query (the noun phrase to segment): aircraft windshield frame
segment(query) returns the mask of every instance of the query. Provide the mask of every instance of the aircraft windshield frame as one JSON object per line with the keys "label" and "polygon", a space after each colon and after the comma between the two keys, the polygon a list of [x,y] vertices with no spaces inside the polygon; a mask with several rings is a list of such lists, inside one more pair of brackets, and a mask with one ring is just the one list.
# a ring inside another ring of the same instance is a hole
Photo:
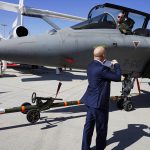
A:
{"label": "aircraft windshield frame", "polygon": [[117,29],[117,24],[113,16],[110,14],[106,12],[107,13],[103,13],[97,16],[87,20],[88,21],[82,22],[71,27],[76,30],[79,29]]}
{"label": "aircraft windshield frame", "polygon": [[[89,19],[96,17],[101,14],[105,13],[106,12],[110,14],[112,16],[114,17],[112,18],[116,18],[113,16],[115,16],[114,13],[118,14],[120,11],[121,10],[116,11],[115,9],[103,7],[95,7],[95,9],[91,9],[93,10],[89,13],[88,18]],[[115,19],[115,20],[116,20],[117,19]]]}

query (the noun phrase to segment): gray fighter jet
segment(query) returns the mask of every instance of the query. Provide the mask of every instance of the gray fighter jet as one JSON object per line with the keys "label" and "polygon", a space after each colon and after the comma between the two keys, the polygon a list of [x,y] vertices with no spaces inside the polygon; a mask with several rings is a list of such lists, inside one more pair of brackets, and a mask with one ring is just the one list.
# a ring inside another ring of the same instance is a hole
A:
{"label": "gray fighter jet", "polygon": [[[29,64],[50,66],[63,67],[86,69],[89,62],[93,59],[92,56],[93,48],[99,45],[103,45],[107,47],[106,55],[109,60],[117,59],[121,65],[122,73],[125,77],[123,82],[122,93],[122,98],[118,102],[118,107],[122,108],[122,106],[125,110],[129,110],[133,109],[133,105],[128,97],[133,86],[134,79],[131,78],[150,78],[150,28],[150,14],[136,10],[112,4],[107,3],[105,4],[96,6],[92,8],[88,15],[87,19],[77,17],[73,17],[65,15],[60,15],[47,11],[43,11],[23,6],[21,10],[22,15],[42,18],[55,28],[48,33],[40,36],[27,36],[28,30],[24,27],[18,27],[15,31],[19,38],[9,40],[5,41],[5,40],[0,41],[0,59],[12,61],[22,63]],[[60,18],[64,18],[80,20],[86,20],[84,21],[69,28],[61,29],[49,20],[48,21],[47,16],[54,17],[59,16]],[[133,32],[129,35],[122,34],[119,29],[117,23],[117,16],[120,12],[124,12],[129,21],[127,22],[132,31]],[[0,8],[4,9],[5,8],[0,5]],[[14,11],[13,9],[10,10]]]}

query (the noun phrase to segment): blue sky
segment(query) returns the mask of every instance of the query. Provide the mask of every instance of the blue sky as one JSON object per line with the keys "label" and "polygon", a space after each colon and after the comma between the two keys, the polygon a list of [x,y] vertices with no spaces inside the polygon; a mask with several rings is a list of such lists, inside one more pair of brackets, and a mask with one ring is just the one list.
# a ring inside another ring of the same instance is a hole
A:
{"label": "blue sky", "polygon": [[[150,1],[148,0],[25,0],[25,5],[28,6],[41,9],[46,9],[48,10],[60,12],[83,17],[87,17],[88,12],[89,12],[92,7],[98,4],[102,4],[107,2],[125,6],[128,7],[136,9],[150,13]],[[40,19],[25,17],[24,18],[24,24],[29,30],[31,35],[41,34],[49,31],[51,28],[48,24],[44,22]],[[16,17],[16,13],[9,12],[0,10],[0,24],[8,24],[7,25],[7,27],[5,29],[5,35],[6,37],[11,29],[11,26]],[[73,22],[71,22],[53,19],[54,22],[58,24],[61,28],[64,28],[77,23]],[[13,3],[18,3],[19,0],[4,0],[2,1]],[[4,28],[0,25],[0,33],[3,34]]]}

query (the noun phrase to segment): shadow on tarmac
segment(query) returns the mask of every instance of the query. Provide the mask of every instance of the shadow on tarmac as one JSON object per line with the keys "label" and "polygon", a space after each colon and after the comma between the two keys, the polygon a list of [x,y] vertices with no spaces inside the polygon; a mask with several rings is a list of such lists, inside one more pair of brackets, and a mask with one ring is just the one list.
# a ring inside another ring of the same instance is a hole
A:
{"label": "shadow on tarmac", "polygon": [[[62,117],[58,117],[54,119],[50,120],[49,119],[51,118],[45,119],[46,124],[47,123],[46,127],[40,129],[43,130],[48,129],[54,126],[55,128],[57,125],[57,124],[71,119],[76,119],[77,118],[84,117],[87,115],[78,115],[80,116],[76,116]],[[51,123],[51,122],[56,122],[52,124]]]}
{"label": "shadow on tarmac", "polygon": [[79,73],[83,71],[73,70],[75,71],[63,71],[61,74],[57,75],[56,74],[56,69],[50,68],[40,67],[39,69],[23,68],[15,68],[15,70],[19,71],[24,74],[30,74],[35,75],[38,77],[24,78],[23,77],[22,82],[40,81],[51,80],[67,81],[77,80],[81,79],[82,80],[86,80],[87,78],[86,74],[84,75],[75,75],[72,73],[70,72],[79,72]]}
{"label": "shadow on tarmac", "polygon": [[[150,127],[147,126],[142,124],[129,124],[127,129],[123,129],[123,130],[116,131],[113,133],[113,137],[111,137],[111,138],[107,140],[107,146],[112,144],[116,142],[118,142],[120,143],[111,150],[123,150],[128,147],[135,143],[139,140],[144,136],[146,137],[150,137]],[[145,132],[144,129],[148,130],[148,132]],[[95,145],[92,149],[93,150],[95,149]],[[142,147],[141,149],[143,149]]]}
{"label": "shadow on tarmac", "polygon": [[133,102],[135,107],[135,109],[142,108],[150,108],[150,92],[149,92],[145,90],[141,90],[143,93],[137,96],[132,97]]}
{"label": "shadow on tarmac", "polygon": [[85,115],[79,115],[77,116],[62,117],[53,118],[41,117],[39,122],[38,122],[34,124],[28,123],[24,124],[16,125],[5,127],[0,128],[0,131],[4,131],[7,130],[20,128],[32,126],[44,124],[46,124],[46,126],[40,129],[43,130],[48,129],[58,126],[59,123],[72,119],[80,118],[81,117],[85,117]]}
{"label": "shadow on tarmac", "polygon": [[[13,129],[23,127],[32,126],[34,125],[47,123],[46,127],[45,127],[40,130],[46,129],[53,128],[51,127],[56,127],[59,122],[61,122],[65,121],[69,119],[73,119],[81,117],[85,117],[87,115],[85,114],[86,115],[72,116],[66,117],[62,117],[51,119],[50,120],[46,118],[44,121],[37,122],[36,124],[29,124],[31,123],[25,124],[17,125],[5,127],[0,128],[0,131],[3,130]],[[135,106],[135,109],[142,108],[150,108],[150,92],[142,90],[143,94],[136,96],[132,97],[133,102]],[[70,114],[75,113],[86,112],[86,106],[82,105],[78,106],[75,106],[59,108],[49,110],[44,112],[45,113],[65,113]],[[117,135],[121,132],[121,135],[123,131],[127,131],[127,133],[131,130],[130,129],[136,130],[137,129],[143,129],[144,125],[140,125],[139,127],[135,127],[138,125],[131,125],[127,126],[129,127],[128,129],[118,132],[117,130]],[[119,110],[118,110],[115,102],[111,101],[110,102],[110,112],[117,111],[121,111]],[[51,122],[55,122],[55,121],[58,123],[51,124]],[[142,133],[140,132],[134,131],[138,133],[136,134]],[[1,92],[0,94],[4,93],[5,92]],[[129,136],[125,137],[128,139]],[[43,120],[43,118],[40,119]]]}
{"label": "shadow on tarmac", "polygon": [[80,80],[78,79],[82,80],[86,80],[87,78],[87,76],[79,75],[75,75],[69,72],[63,72],[62,74],[58,75],[49,73],[45,75],[42,75],[38,77],[32,78],[34,77],[30,78],[26,78],[22,79],[22,82],[25,82],[38,81],[53,80],[63,81],[67,81]]}
{"label": "shadow on tarmac", "polygon": [[15,75],[8,74],[4,74],[0,77],[3,78],[14,77],[18,77]]}
{"label": "shadow on tarmac", "polygon": [[3,94],[8,92],[0,92],[0,94]]}
{"label": "shadow on tarmac", "polygon": [[[136,96],[132,96],[131,99],[135,108],[133,111],[140,108],[150,108],[150,92],[149,92],[145,90],[142,90],[140,91],[144,93],[141,94]],[[110,107],[109,111],[111,112],[119,110],[118,109],[116,104],[117,103],[111,100],[110,101]]]}
{"label": "shadow on tarmac", "polygon": [[51,69],[48,68],[39,66],[38,68],[34,69],[33,69],[31,65],[20,65],[22,66],[17,66],[13,68],[15,70],[23,74],[39,75],[43,75],[47,74],[53,70],[54,69],[49,68]]}
{"label": "shadow on tarmac", "polygon": [[[143,94],[136,96],[132,97],[132,101],[135,107],[135,109],[144,108],[150,108],[150,92],[142,90]],[[69,107],[57,108],[46,111],[44,112],[61,113],[75,113],[86,112],[86,106],[82,105],[78,106],[73,106]],[[117,108],[116,102],[115,102],[111,100],[110,101],[109,108],[109,112],[118,111],[122,111]]]}

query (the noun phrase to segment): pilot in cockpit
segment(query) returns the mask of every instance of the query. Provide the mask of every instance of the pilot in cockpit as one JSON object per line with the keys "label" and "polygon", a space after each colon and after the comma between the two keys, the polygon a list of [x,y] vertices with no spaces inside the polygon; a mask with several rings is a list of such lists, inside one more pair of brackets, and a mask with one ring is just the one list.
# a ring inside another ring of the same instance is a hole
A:
{"label": "pilot in cockpit", "polygon": [[127,34],[128,35],[132,34],[132,30],[134,23],[135,22],[131,19],[125,16],[125,13],[122,13],[122,12],[118,14],[117,21],[119,29],[123,34]]}

